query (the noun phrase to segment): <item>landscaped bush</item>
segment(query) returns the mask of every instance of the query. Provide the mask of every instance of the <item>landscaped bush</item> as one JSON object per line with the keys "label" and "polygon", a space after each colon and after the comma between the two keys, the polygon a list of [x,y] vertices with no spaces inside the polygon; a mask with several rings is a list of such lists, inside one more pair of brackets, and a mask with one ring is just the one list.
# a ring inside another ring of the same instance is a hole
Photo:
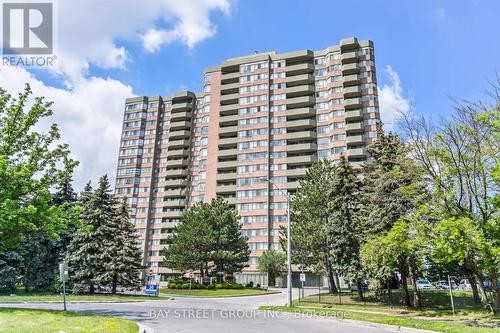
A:
{"label": "landscaped bush", "polygon": [[254,286],[254,285],[253,281],[251,281],[244,286],[247,288],[253,288]]}
{"label": "landscaped bush", "polygon": [[170,279],[167,284],[167,289],[207,289],[211,290],[220,289],[242,289],[246,287],[241,284],[224,282],[225,283],[214,283],[206,285],[200,283],[195,281],[191,281],[191,282],[187,279]]}

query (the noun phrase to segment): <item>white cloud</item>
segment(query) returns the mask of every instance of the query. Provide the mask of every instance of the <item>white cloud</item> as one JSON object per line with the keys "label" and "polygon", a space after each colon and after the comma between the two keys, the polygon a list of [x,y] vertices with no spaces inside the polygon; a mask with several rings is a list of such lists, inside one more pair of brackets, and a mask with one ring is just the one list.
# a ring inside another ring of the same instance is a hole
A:
{"label": "white cloud", "polygon": [[390,65],[386,67],[385,72],[389,79],[390,83],[384,85],[378,89],[380,114],[384,125],[384,129],[388,131],[393,130],[396,124],[399,113],[408,111],[410,107],[410,101],[404,95],[399,75],[395,72]]}
{"label": "white cloud", "polygon": [[72,152],[72,156],[81,162],[74,175],[76,189],[81,189],[88,180],[92,179],[94,183],[102,175],[107,172],[112,180],[115,175],[117,157],[123,112],[124,99],[133,95],[132,88],[116,80],[94,77],[78,81],[71,90],[61,89],[48,86],[35,78],[23,68],[6,67],[0,67],[0,85],[14,96],[23,89],[25,82],[30,82],[33,92],[33,96],[46,96],[46,99],[54,102],[54,115],[48,121],[58,123],[61,133],[62,141],[69,144]]}
{"label": "white cloud", "polygon": [[[58,22],[56,33],[58,61],[53,69],[57,74],[62,75],[70,86],[76,81],[82,79],[91,65],[95,65],[105,69],[124,68],[130,57],[127,50],[119,43],[125,41],[141,43],[147,52],[157,51],[161,46],[179,40],[191,49],[198,43],[213,36],[216,31],[216,26],[210,19],[210,14],[216,10],[228,14],[230,9],[229,0],[158,0],[154,1],[126,0],[110,0],[106,1],[88,0],[66,0],[57,2]],[[171,29],[164,29],[156,26],[159,24],[171,26]]]}
{"label": "white cloud", "polygon": [[[229,0],[157,0],[153,1],[127,0],[65,0],[55,2],[58,20],[56,29],[57,51],[57,60],[55,66],[49,70],[65,85],[65,89],[57,88],[47,85],[35,76],[38,71],[29,72],[21,68],[0,66],[0,86],[12,94],[20,92],[27,81],[31,84],[34,96],[46,96],[47,100],[54,101],[54,115],[51,120],[59,125],[63,142],[70,144],[73,157],[81,162],[74,175],[76,187],[80,189],[90,179],[95,180],[105,172],[114,180],[125,98],[133,96],[133,88],[115,79],[88,76],[89,66],[97,66],[106,69],[125,68],[132,56],[124,46],[123,41],[139,43],[148,52],[153,52],[170,42],[179,41],[191,48],[201,41],[214,35],[217,26],[210,20],[210,14],[217,10],[227,14],[230,8]],[[172,29],[163,29],[168,25]]]}

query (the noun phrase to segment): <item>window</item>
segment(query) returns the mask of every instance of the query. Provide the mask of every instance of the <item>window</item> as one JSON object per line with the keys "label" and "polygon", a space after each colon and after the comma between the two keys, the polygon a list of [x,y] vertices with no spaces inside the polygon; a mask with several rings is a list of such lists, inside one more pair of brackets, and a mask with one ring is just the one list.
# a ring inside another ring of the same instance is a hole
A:
{"label": "window", "polygon": [[266,112],[268,111],[268,107],[267,105],[265,106],[254,106],[256,107],[245,108],[239,109],[239,115],[245,115],[257,113],[262,112]]}
{"label": "window", "polygon": [[245,161],[255,159],[263,159],[268,157],[268,154],[264,152],[260,152],[256,153],[252,153],[240,154],[238,156],[238,160],[241,161]]}
{"label": "window", "polygon": [[274,152],[270,153],[270,158],[286,158],[287,155],[286,152]]}
{"label": "window", "polygon": [[271,68],[277,68],[284,67],[286,63],[285,62],[284,60],[280,61],[273,61],[271,64]]}
{"label": "window", "polygon": [[318,150],[318,158],[329,158],[331,154],[331,152],[328,148],[327,150]]}
{"label": "window", "polygon": [[287,140],[273,140],[270,142],[270,146],[273,147],[278,146],[282,146],[287,144]]}
{"label": "window", "polygon": [[272,164],[270,170],[275,171],[282,170],[280,171],[287,170],[287,164]]}
{"label": "window", "polygon": [[267,123],[268,121],[268,117],[258,117],[258,118],[240,119],[239,122],[239,126],[245,126],[254,125],[262,123]]}
{"label": "window", "polygon": [[317,129],[318,129],[318,133],[328,133],[329,131],[329,126],[327,125],[321,125],[323,126],[318,126]]}
{"label": "window", "polygon": [[268,89],[268,85],[266,84],[257,84],[259,85],[255,85],[240,87],[240,94],[256,92],[256,91]]}
{"label": "window", "polygon": [[271,74],[271,79],[285,78],[286,74],[285,72],[281,72],[279,73],[275,73]]}
{"label": "window", "polygon": [[286,88],[286,84],[284,83],[275,83],[277,84],[272,84],[270,87],[271,90],[281,89],[285,89]]}
{"label": "window", "polygon": [[271,106],[270,111],[271,112],[285,111],[286,109],[286,105],[284,104],[280,105],[275,105]]}
{"label": "window", "polygon": [[259,101],[263,101],[267,100],[267,95],[259,95],[255,96],[243,97],[239,99],[239,104],[242,105],[251,104]]}
{"label": "window", "polygon": [[269,220],[268,219],[267,215],[259,215],[255,216],[245,216],[241,217],[241,220],[243,224],[263,223],[265,223]]}
{"label": "window", "polygon": [[276,117],[271,117],[271,123],[287,122],[286,121],[286,117],[284,116],[278,116]]}
{"label": "window", "polygon": [[328,72],[335,71],[340,71],[341,69],[341,65],[337,64],[333,65],[328,66]]}
{"label": "window", "polygon": [[240,77],[240,83],[251,82],[258,80],[269,78],[267,73],[261,73],[259,74],[249,75]]}
{"label": "window", "polygon": [[267,202],[257,202],[255,203],[247,203],[237,204],[237,210],[240,211],[251,211],[261,209],[267,209]]}
{"label": "window", "polygon": [[286,99],[286,94],[278,94],[276,95],[271,95],[270,99],[271,101],[282,100]]}
{"label": "window", "polygon": [[267,196],[268,194],[268,190],[266,189],[259,189],[257,190],[247,190],[237,191],[237,198],[240,199],[249,199],[260,196]]}
{"label": "window", "polygon": [[275,128],[271,129],[271,134],[274,135],[281,134],[285,134],[287,131],[286,127],[281,127],[283,128]]}
{"label": "window", "polygon": [[329,115],[327,114],[320,114],[318,115],[317,116],[317,121],[325,121],[329,119]]}
{"label": "window", "polygon": [[211,91],[211,85],[205,85],[203,90],[206,94],[207,93]]}
{"label": "window", "polygon": [[314,75],[317,76],[325,76],[327,73],[327,69],[325,68],[321,68],[323,69],[318,69],[314,71]]}
{"label": "window", "polygon": [[331,140],[332,142],[337,141],[341,141],[345,140],[345,135],[343,134],[336,134],[331,137]]}
{"label": "window", "polygon": [[332,124],[332,128],[337,129],[344,128],[344,122],[335,122]]}
{"label": "window", "polygon": [[334,146],[333,151],[336,154],[340,154],[344,152],[345,152],[345,147],[335,147]]}
{"label": "window", "polygon": [[240,65],[240,73],[247,73],[252,72],[256,70],[264,68],[268,68],[268,63],[266,60],[265,62],[261,62],[249,64]]}
{"label": "window", "polygon": [[320,65],[325,63],[326,60],[325,57],[318,57],[320,58],[315,58],[314,60],[314,64],[316,65]]}
{"label": "window", "polygon": [[262,128],[258,129],[249,130],[239,131],[238,133],[238,137],[243,138],[250,138],[259,135],[264,135],[268,133],[268,129],[266,128]]}
{"label": "window", "polygon": [[253,165],[239,166],[237,171],[239,175],[240,174],[246,174],[261,171],[267,171],[268,169],[268,168],[267,164],[255,164],[257,165]]}
{"label": "window", "polygon": [[254,148],[268,146],[268,141],[266,140],[260,140],[258,141],[254,141],[242,142],[238,143],[238,149],[243,150],[252,149]]}

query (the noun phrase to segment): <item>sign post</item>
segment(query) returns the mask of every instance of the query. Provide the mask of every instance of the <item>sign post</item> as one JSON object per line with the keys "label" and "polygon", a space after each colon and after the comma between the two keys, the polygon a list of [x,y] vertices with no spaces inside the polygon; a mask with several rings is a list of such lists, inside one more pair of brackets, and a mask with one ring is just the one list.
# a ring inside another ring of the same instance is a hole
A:
{"label": "sign post", "polygon": [[455,310],[453,296],[452,286],[450,276],[448,275],[449,290],[451,302],[452,312],[454,316],[455,314]]}
{"label": "sign post", "polygon": [[62,282],[63,286],[63,297],[64,311],[68,310],[67,309],[66,304],[66,293],[65,284],[68,279],[69,273],[68,275],[68,270],[67,261],[64,260],[62,264],[61,262],[59,265],[60,274],[60,278]]}
{"label": "sign post", "polygon": [[151,268],[146,276],[146,295],[151,296],[159,296],[159,289],[160,275],[158,274],[153,274],[154,272]]}

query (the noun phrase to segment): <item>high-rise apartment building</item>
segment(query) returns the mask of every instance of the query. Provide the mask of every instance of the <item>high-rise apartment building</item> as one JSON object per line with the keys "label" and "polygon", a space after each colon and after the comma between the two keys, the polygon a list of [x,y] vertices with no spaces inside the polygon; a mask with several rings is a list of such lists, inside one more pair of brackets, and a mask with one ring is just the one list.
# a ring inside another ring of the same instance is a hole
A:
{"label": "high-rise apartment building", "polygon": [[286,196],[261,177],[266,177],[284,191],[295,192],[306,170],[315,160],[323,158],[338,160],[344,154],[354,166],[366,160],[366,146],[374,140],[380,127],[373,42],[347,38],[338,45],[319,51],[305,50],[280,54],[273,51],[228,59],[219,66],[208,68],[205,73],[203,93],[181,92],[171,96],[135,97],[126,100],[124,121],[119,154],[116,187],[116,196],[127,196],[131,207],[131,219],[139,231],[144,255],[144,264],[165,275],[173,272],[161,266],[161,250],[166,244],[166,239],[180,221],[185,210],[201,201],[209,202],[216,196],[222,196],[238,210],[251,252],[249,267],[244,270],[248,280],[259,281],[256,269],[256,259],[265,249],[278,248],[280,226],[286,225]]}

